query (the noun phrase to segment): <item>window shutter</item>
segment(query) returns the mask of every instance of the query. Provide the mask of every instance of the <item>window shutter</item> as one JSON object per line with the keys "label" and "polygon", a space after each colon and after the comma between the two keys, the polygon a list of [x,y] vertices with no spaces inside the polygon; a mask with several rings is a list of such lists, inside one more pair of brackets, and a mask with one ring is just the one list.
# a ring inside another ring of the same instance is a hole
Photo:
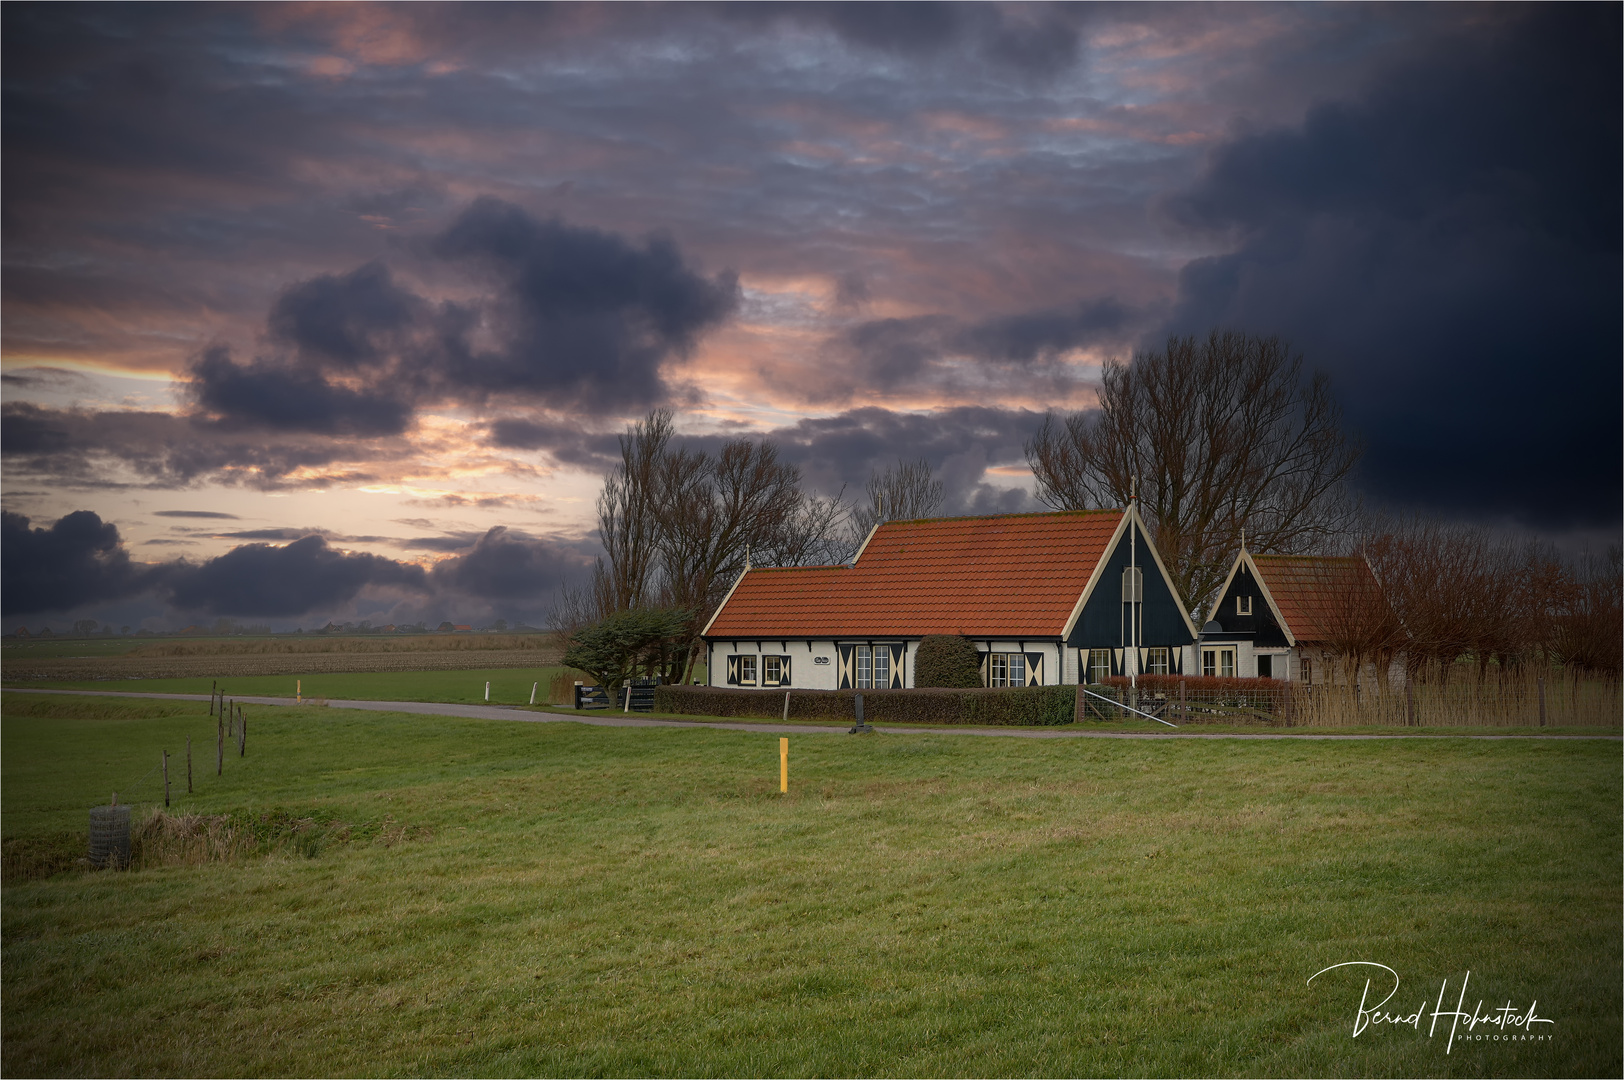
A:
{"label": "window shutter", "polygon": [[781,658],[781,677],[778,685],[783,686],[787,686],[792,685],[791,674],[791,659],[787,654]]}
{"label": "window shutter", "polygon": [[889,687],[899,689],[905,686],[903,668],[906,655],[906,644],[890,645],[891,657],[891,667]]}
{"label": "window shutter", "polygon": [[837,645],[839,669],[838,687],[842,689],[850,688],[854,685],[853,664],[854,645]]}
{"label": "window shutter", "polygon": [[1114,658],[1113,675],[1121,675],[1125,669],[1123,665],[1124,657],[1124,649],[1113,649]]}
{"label": "window shutter", "polygon": [[726,680],[728,685],[740,685],[739,658],[737,655],[730,655],[726,657],[727,671],[727,675]]}
{"label": "window shutter", "polygon": [[1025,653],[1027,669],[1027,685],[1032,686],[1044,685],[1044,653]]}

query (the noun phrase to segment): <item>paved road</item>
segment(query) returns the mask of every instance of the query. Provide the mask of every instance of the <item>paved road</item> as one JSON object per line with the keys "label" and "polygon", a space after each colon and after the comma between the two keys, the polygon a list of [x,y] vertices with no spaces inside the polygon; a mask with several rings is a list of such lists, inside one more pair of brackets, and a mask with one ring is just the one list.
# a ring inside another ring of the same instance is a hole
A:
{"label": "paved road", "polygon": [[[715,728],[762,733],[795,734],[845,734],[846,725],[778,724],[763,722],[689,721],[650,718],[603,712],[543,712],[511,707],[460,704],[327,699],[326,707],[529,722],[570,722],[609,727]],[[1046,739],[1087,738],[1122,739],[1345,740],[1351,741],[1429,738],[1522,739],[1622,739],[1621,735],[1471,735],[1283,733],[1217,733],[1181,731],[1135,733],[1013,728],[894,728],[875,726],[877,732],[891,734],[930,732],[957,735]],[[11,692],[164,699],[206,702],[209,695],[192,694],[12,688],[0,692]],[[272,706],[294,706],[296,700],[283,697],[232,697],[238,703]]]}

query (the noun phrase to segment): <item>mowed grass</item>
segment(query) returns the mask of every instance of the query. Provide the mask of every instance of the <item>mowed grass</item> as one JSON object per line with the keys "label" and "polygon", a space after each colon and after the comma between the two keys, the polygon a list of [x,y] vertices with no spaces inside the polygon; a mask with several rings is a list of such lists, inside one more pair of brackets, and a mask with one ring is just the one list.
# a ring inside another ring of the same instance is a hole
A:
{"label": "mowed grass", "polygon": [[[1144,741],[986,739],[935,733],[791,736],[791,793],[777,794],[778,737],[714,729],[617,729],[266,707],[252,714],[248,756],[202,770],[176,813],[291,815],[352,824],[361,840],[228,862],[4,883],[2,1068],[9,1074],[1265,1075],[1618,1075],[1620,1071],[1620,743],[1606,740]],[[184,703],[7,695],[0,735],[4,837],[82,838],[87,807],[164,747],[213,746],[214,720]],[[1537,1004],[1550,1040],[1460,1042],[1388,1026],[1350,1037],[1363,976],[1313,973],[1347,960],[1376,960],[1399,970],[1406,1013],[1471,972],[1470,1005]],[[384,820],[409,826],[406,841],[385,843]]]}

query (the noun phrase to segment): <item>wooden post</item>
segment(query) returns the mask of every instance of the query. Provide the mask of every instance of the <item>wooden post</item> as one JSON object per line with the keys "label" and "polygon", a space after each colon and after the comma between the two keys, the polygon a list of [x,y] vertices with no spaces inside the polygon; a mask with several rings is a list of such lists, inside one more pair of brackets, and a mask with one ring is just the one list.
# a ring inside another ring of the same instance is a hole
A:
{"label": "wooden post", "polygon": [[781,764],[780,787],[781,793],[787,793],[788,775],[788,747],[789,741],[787,737],[780,737],[780,754]]}
{"label": "wooden post", "polygon": [[246,716],[239,706],[238,719],[239,756],[245,756],[246,744]]}
{"label": "wooden post", "polygon": [[218,720],[217,749],[217,776],[223,775],[223,762],[225,731],[225,721],[222,715]]}
{"label": "wooden post", "polygon": [[1546,727],[1546,704],[1545,679],[1543,675],[1538,678],[1539,727]]}
{"label": "wooden post", "polygon": [[484,699],[487,703],[490,698],[490,682],[486,680],[484,691]]}
{"label": "wooden post", "polygon": [[539,682],[534,682],[529,700],[529,704],[533,706],[535,703],[535,699]]}
{"label": "wooden post", "polygon": [[216,697],[218,693],[218,687],[217,680],[213,680],[211,683],[210,708],[210,715],[216,715]]}
{"label": "wooden post", "polygon": [[167,750],[161,751],[162,757],[163,782],[164,786],[164,803],[166,808],[170,806],[170,790],[169,775],[167,759],[168,759]]}
{"label": "wooden post", "polygon": [[1187,685],[1185,680],[1181,679],[1179,683],[1179,706],[1180,724],[1188,724],[1188,714],[1186,690]]}
{"label": "wooden post", "polygon": [[786,690],[784,701],[783,715],[783,719],[786,723],[789,717],[790,696],[790,692]]}
{"label": "wooden post", "polygon": [[192,762],[192,742],[190,734],[187,738],[187,770],[188,794],[193,794]]}
{"label": "wooden post", "polygon": [[1080,681],[1076,688],[1074,707],[1074,723],[1082,722],[1085,717],[1085,699],[1084,684]]}

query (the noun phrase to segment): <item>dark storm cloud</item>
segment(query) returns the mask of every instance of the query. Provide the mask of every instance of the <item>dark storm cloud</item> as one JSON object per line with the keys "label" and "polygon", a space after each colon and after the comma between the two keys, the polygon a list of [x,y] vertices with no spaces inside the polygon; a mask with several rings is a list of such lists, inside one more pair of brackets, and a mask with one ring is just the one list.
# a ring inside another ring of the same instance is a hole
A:
{"label": "dark storm cloud", "polygon": [[606,469],[619,459],[619,443],[617,433],[596,433],[584,430],[578,422],[516,418],[504,418],[492,422],[489,427],[489,441],[494,446],[510,449],[545,450],[558,462],[597,471]]}
{"label": "dark storm cloud", "polygon": [[[331,475],[357,478],[367,474],[346,464],[361,461],[376,463],[405,454],[405,447],[352,440],[258,432],[160,412],[52,409],[20,401],[0,407],[0,447],[12,475],[34,477],[69,487],[129,487],[180,488],[205,479],[267,490],[283,487],[289,474],[299,470],[327,470]],[[134,476],[126,477],[108,468],[111,463],[129,468]]]}
{"label": "dark storm cloud", "polygon": [[281,547],[259,544],[245,545],[205,562],[168,564],[159,571],[162,590],[170,604],[181,610],[213,615],[292,617],[349,603],[367,586],[380,585],[422,589],[427,581],[423,568],[365,553],[349,554],[332,549],[321,536],[308,536]]}
{"label": "dark storm cloud", "polygon": [[1215,153],[1205,178],[1173,207],[1188,224],[1236,232],[1240,246],[1231,254],[1194,262],[1183,271],[1174,329],[1200,331],[1215,326],[1281,333],[1303,351],[1309,363],[1332,370],[1350,422],[1368,441],[1362,481],[1379,500],[1480,515],[1512,515],[1545,528],[1614,523],[1620,516],[1620,226],[1620,7],[1547,5],[1481,34],[1470,34],[1378,79],[1361,101],[1321,105],[1299,127],[1240,137]]}
{"label": "dark storm cloud", "polygon": [[401,434],[409,425],[416,402],[457,400],[480,404],[493,395],[566,407],[612,398],[620,408],[640,408],[668,397],[662,365],[689,352],[700,334],[724,321],[737,306],[738,286],[729,272],[709,279],[689,267],[671,239],[656,234],[637,244],[605,231],[539,218],[510,203],[487,197],[478,199],[423,249],[432,257],[465,269],[492,291],[476,301],[435,305],[397,284],[386,266],[374,261],[344,275],[324,274],[284,289],[268,317],[269,337],[287,351],[239,364],[222,345],[207,350],[191,367],[191,391],[199,406],[213,416],[275,430],[365,436]]}
{"label": "dark storm cloud", "polygon": [[[841,378],[831,378],[828,369],[818,371],[818,386],[807,390],[810,396],[828,399],[846,394],[849,390],[942,387],[979,376],[996,379],[1013,372],[1049,377],[1057,394],[1081,377],[1061,361],[1065,353],[1084,347],[1127,343],[1146,317],[1110,297],[1060,308],[1023,312],[970,323],[947,314],[878,319],[857,324],[839,335],[832,356],[845,367]],[[972,372],[952,369],[963,359],[972,362]]]}
{"label": "dark storm cloud", "polygon": [[192,366],[190,386],[199,407],[229,422],[246,422],[273,430],[321,434],[371,436],[400,434],[408,426],[413,406],[395,395],[395,388],[386,385],[358,390],[331,382],[320,373],[261,358],[242,363],[235,361],[225,347],[212,347]]}
{"label": "dark storm cloud", "polygon": [[115,601],[135,594],[150,586],[149,570],[131,563],[116,526],[90,511],[77,511],[60,518],[48,528],[30,527],[30,518],[10,512],[0,513],[0,563],[3,567],[3,615],[23,615]]}
{"label": "dark storm cloud", "polygon": [[435,584],[447,591],[494,601],[515,602],[534,601],[551,597],[568,578],[580,572],[590,561],[580,550],[565,545],[528,538],[497,525],[481,536],[468,554],[445,560],[435,566],[432,577]]}
{"label": "dark storm cloud", "polygon": [[[1013,512],[1038,508],[1030,495],[1031,479],[1020,472],[1024,467],[1023,443],[1040,427],[1042,415],[1026,410],[963,406],[924,413],[907,413],[865,406],[828,417],[806,419],[763,436],[777,444],[787,460],[801,467],[808,489],[832,495],[844,488],[847,500],[860,499],[872,471],[894,467],[898,460],[924,458],[944,485],[946,514]],[[989,468],[1016,470],[993,483],[988,480]]]}
{"label": "dark storm cloud", "polygon": [[499,293],[489,307],[504,342],[496,351],[459,344],[447,348],[443,377],[450,386],[481,394],[518,393],[565,404],[611,393],[632,406],[664,399],[665,387],[661,366],[666,359],[688,353],[700,334],[731,316],[739,301],[736,277],[729,271],[708,279],[688,266],[671,238],[656,234],[637,245],[614,233],[570,225],[558,219],[540,220],[511,203],[482,196],[431,244],[435,256],[468,266],[498,283]]}

